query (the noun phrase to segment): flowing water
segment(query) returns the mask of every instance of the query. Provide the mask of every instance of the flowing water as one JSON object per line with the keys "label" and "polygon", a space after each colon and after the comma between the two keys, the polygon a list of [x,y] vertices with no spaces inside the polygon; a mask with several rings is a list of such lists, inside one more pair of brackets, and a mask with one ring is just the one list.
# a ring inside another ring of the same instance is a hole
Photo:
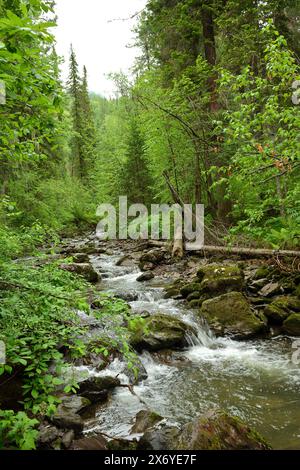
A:
{"label": "flowing water", "polygon": [[[185,350],[173,352],[166,362],[159,360],[159,355],[151,355],[145,351],[140,357],[149,377],[134,388],[135,392],[152,409],[173,422],[184,423],[193,419],[198,415],[212,408],[219,407],[241,418],[247,423],[255,428],[277,449],[300,449],[300,367],[292,363],[292,338],[278,337],[268,340],[258,340],[239,342],[223,338],[215,338],[209,330],[195,319],[194,312],[188,310],[182,301],[164,300],[163,280],[156,279],[147,283],[138,283],[136,280],[140,273],[137,267],[119,267],[115,265],[123,253],[115,253],[92,258],[93,265],[103,274],[103,286],[106,291],[115,292],[129,292],[138,294],[138,300],[129,303],[135,312],[162,312],[179,317],[184,321],[197,327],[198,337],[191,340],[191,346]],[[98,407],[95,417],[87,422],[86,432],[102,431],[108,434],[119,437],[128,437],[135,415],[144,407],[137,397],[131,394],[127,388],[120,388],[115,390],[108,405]],[[124,369],[124,364],[116,360],[103,373],[87,369],[89,374],[111,374],[115,376]],[[128,378],[121,374],[122,383],[128,383]]]}

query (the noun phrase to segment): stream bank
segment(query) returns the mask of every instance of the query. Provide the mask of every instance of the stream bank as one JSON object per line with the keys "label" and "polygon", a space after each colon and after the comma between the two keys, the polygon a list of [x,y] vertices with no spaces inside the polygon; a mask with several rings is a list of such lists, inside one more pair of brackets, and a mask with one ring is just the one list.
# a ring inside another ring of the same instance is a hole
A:
{"label": "stream bank", "polygon": [[[188,436],[195,428],[199,430],[199,438],[194,446],[211,446],[204,444],[201,419],[208,420],[213,430],[223,428],[224,439],[219,448],[267,448],[267,444],[253,433],[252,428],[258,431],[274,449],[299,449],[299,393],[300,381],[299,366],[292,361],[293,347],[297,337],[288,335],[282,325],[292,315],[298,315],[298,276],[284,275],[270,265],[253,260],[226,259],[222,258],[206,259],[191,256],[179,261],[173,261],[166,250],[152,250],[131,242],[114,242],[100,243],[91,238],[66,241],[61,247],[62,257],[73,255],[73,266],[62,264],[62,269],[71,269],[93,281],[101,293],[107,293],[126,300],[132,318],[143,318],[147,327],[133,343],[138,355],[138,377],[134,375],[122,356],[111,357],[105,363],[102,356],[95,353],[85,361],[69,364],[66,370],[79,378],[79,397],[66,397],[51,423],[44,422],[40,427],[39,448],[103,449],[108,447],[122,449],[154,446],[155,450],[164,444],[174,448],[180,446],[178,434]],[[89,327],[89,338],[106,328],[93,314],[100,307],[93,303],[90,315],[78,311],[81,320]],[[236,313],[236,302],[229,302],[230,307],[218,304],[220,300],[228,305],[228,298],[243,296],[241,314],[247,314],[247,323],[243,325],[230,318],[230,312]],[[225,437],[232,432],[239,434],[241,425],[251,442],[228,442]],[[265,316],[264,311],[281,311],[281,316]],[[139,420],[142,412],[147,412],[146,424],[140,425]],[[166,435],[174,436],[166,443]],[[209,317],[213,304],[215,313]],[[226,323],[221,322],[226,312]],[[251,330],[253,319],[256,327]]]}

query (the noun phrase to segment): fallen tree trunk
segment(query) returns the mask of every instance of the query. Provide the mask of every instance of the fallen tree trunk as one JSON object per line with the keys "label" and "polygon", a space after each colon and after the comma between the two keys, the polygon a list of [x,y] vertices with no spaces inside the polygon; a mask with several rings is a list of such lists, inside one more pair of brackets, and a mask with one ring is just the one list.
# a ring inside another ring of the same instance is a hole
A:
{"label": "fallen tree trunk", "polygon": [[[205,255],[205,253],[211,253],[231,255],[231,254],[247,256],[252,257],[269,257],[276,256],[295,257],[300,258],[300,251],[286,250],[259,249],[253,248],[238,247],[216,246],[210,246],[204,245],[201,250],[191,251],[189,252],[197,254],[202,253]],[[149,240],[149,245],[156,247],[166,247],[167,242],[163,241]]]}

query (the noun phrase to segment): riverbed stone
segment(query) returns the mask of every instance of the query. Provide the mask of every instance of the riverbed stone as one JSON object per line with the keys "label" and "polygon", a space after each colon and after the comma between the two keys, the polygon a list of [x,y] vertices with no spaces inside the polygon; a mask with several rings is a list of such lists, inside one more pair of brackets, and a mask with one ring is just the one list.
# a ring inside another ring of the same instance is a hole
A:
{"label": "riverbed stone", "polygon": [[300,301],[297,297],[289,296],[282,296],[277,299],[270,304],[266,306],[265,311],[264,309],[264,314],[270,321],[278,324],[282,324],[282,322],[288,318],[291,314],[295,313],[300,312]]}
{"label": "riverbed stone", "polygon": [[284,292],[283,289],[278,282],[269,282],[259,291],[259,295],[265,297],[271,297],[279,294]]}
{"label": "riverbed stone", "polygon": [[242,290],[244,283],[242,271],[238,265],[214,264],[203,266],[197,272],[198,279],[201,283],[200,288],[200,292],[209,296],[212,297],[234,291],[236,292]]}
{"label": "riverbed stone", "polygon": [[199,297],[200,296],[201,290],[201,283],[199,282],[193,282],[183,286],[180,290],[180,295],[181,293],[182,297],[187,298],[187,297],[195,292],[199,293]]}
{"label": "riverbed stone", "polygon": [[54,425],[61,429],[72,429],[74,432],[76,436],[81,434],[81,431],[82,433],[84,427],[84,423],[81,417],[77,414],[70,411],[67,411],[63,409],[59,409],[61,410],[57,410],[51,419]]}
{"label": "riverbed stone", "polygon": [[188,335],[196,335],[195,329],[191,326],[186,324],[175,317],[168,315],[160,314],[156,314],[145,319],[145,323],[143,329],[139,329],[139,331],[133,333],[130,342],[133,347],[138,351],[145,350],[153,351],[175,347],[184,347],[188,345]]}
{"label": "riverbed stone", "polygon": [[300,313],[295,313],[291,315],[284,321],[283,326],[283,328],[284,332],[285,332],[292,336],[300,336]]}
{"label": "riverbed stone", "polygon": [[152,280],[155,276],[154,275],[151,271],[147,272],[146,272],[141,275],[136,279],[138,283],[139,282],[144,282]]}
{"label": "riverbed stone", "polygon": [[139,442],[139,449],[144,450],[171,450],[175,451],[182,450],[194,451],[199,450],[269,450],[271,448],[265,439],[239,419],[221,410],[212,410],[180,428],[164,422],[157,424],[145,432]]}
{"label": "riverbed stone", "polygon": [[205,301],[202,305],[200,312],[200,316],[205,318],[213,331],[218,335],[229,335],[237,339],[246,339],[257,335],[266,331],[266,323],[260,315],[256,314],[252,311],[249,303],[241,292],[231,292],[209,300]]}
{"label": "riverbed stone", "polygon": [[71,396],[65,396],[60,398],[61,402],[58,406],[57,409],[58,412],[74,413],[78,413],[79,414],[87,409],[91,404],[90,400],[84,397],[77,395],[73,395]]}
{"label": "riverbed stone", "polygon": [[162,249],[153,249],[143,254],[140,258],[139,263],[139,267],[142,271],[146,271],[150,269],[153,269],[164,261],[165,261],[166,257],[166,251]]}
{"label": "riverbed stone", "polygon": [[267,450],[271,448],[262,436],[248,426],[239,419],[230,415],[223,411],[212,411],[184,426],[175,445],[174,450]]}
{"label": "riverbed stone", "polygon": [[79,393],[84,397],[89,399],[93,403],[104,401],[107,399],[109,391],[116,387],[120,385],[120,379],[110,376],[93,376],[84,380],[79,383]]}
{"label": "riverbed stone", "polygon": [[91,264],[87,263],[70,263],[68,264],[62,264],[61,263],[60,268],[64,270],[72,273],[77,274],[85,278],[88,282],[95,283],[99,282],[101,279],[101,277],[94,269]]}
{"label": "riverbed stone", "polygon": [[155,412],[154,411],[146,410],[142,410],[137,413],[137,414],[135,418],[135,422],[130,432],[132,434],[139,434],[143,433],[148,429],[152,427],[159,422],[161,422],[164,418]]}
{"label": "riverbed stone", "polygon": [[108,441],[103,437],[103,436],[99,435],[97,436],[89,437],[85,437],[81,439],[79,439],[73,442],[72,446],[72,450],[79,450],[92,451],[107,450]]}
{"label": "riverbed stone", "polygon": [[80,264],[85,263],[89,263],[89,255],[85,253],[76,253],[72,254],[73,263],[78,263]]}

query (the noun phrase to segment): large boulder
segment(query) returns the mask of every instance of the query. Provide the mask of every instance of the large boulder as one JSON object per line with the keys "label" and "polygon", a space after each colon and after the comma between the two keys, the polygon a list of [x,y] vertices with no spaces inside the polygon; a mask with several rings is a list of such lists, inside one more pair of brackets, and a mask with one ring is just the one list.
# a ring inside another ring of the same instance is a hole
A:
{"label": "large boulder", "polygon": [[60,268],[64,270],[72,273],[77,274],[85,278],[88,282],[95,283],[99,282],[101,279],[101,277],[94,269],[91,264],[87,263],[70,263],[68,264],[62,264],[61,263]]}
{"label": "large boulder", "polygon": [[198,270],[196,279],[180,288],[180,293],[189,302],[191,307],[201,306],[203,302],[209,299],[229,292],[242,290],[244,283],[243,274],[239,266],[226,264],[212,264],[203,266]]}
{"label": "large boulder", "polygon": [[300,336],[300,313],[295,313],[291,315],[284,321],[283,326],[283,330],[288,334],[292,336]]}
{"label": "large boulder", "polygon": [[191,336],[196,335],[196,331],[193,327],[170,315],[157,314],[145,319],[145,321],[142,329],[140,329],[132,334],[130,342],[133,347],[138,351],[144,350],[155,351],[162,349],[166,349],[174,347],[184,347],[189,344],[188,337]]}
{"label": "large boulder", "polygon": [[85,411],[91,404],[90,400],[84,397],[82,397],[78,395],[73,395],[71,396],[65,396],[61,398],[61,402],[58,406],[56,412],[61,413],[61,412],[70,413],[77,413],[79,414]]}
{"label": "large boulder", "polygon": [[241,270],[239,266],[235,265],[219,264],[211,264],[200,268],[197,273],[198,278],[201,283],[201,287],[200,289],[201,293],[205,293],[210,295],[210,297],[234,291],[241,291],[243,287],[243,275]]}
{"label": "large boulder", "polygon": [[73,430],[76,437],[82,433],[84,427],[84,423],[80,415],[68,410],[62,409],[56,410],[55,414],[51,417],[51,421],[52,421],[54,425],[61,429]]}
{"label": "large boulder", "polygon": [[84,397],[89,399],[93,403],[104,401],[107,399],[109,391],[116,387],[120,385],[120,380],[111,376],[93,376],[84,380],[79,383],[79,393]]}
{"label": "large boulder", "polygon": [[228,335],[232,336],[236,339],[244,339],[249,338],[266,331],[266,323],[263,316],[255,313],[251,309],[250,305],[244,296],[239,292],[231,292],[209,300],[208,300],[203,303],[200,311],[200,315],[205,318],[213,331],[218,335]]}
{"label": "large boulder", "polygon": [[264,315],[272,322],[278,324],[282,324],[284,320],[286,320],[291,314],[295,313],[300,312],[300,301],[297,297],[287,296],[282,296],[277,299],[270,304],[265,307],[264,311]]}
{"label": "large boulder", "polygon": [[193,450],[267,450],[271,448],[266,441],[255,431],[249,427],[239,419],[229,415],[225,412],[220,410],[214,410],[179,428],[175,426],[171,426],[164,422],[157,424],[146,431],[140,440],[138,448],[141,450]]}
{"label": "large boulder", "polygon": [[164,261],[165,261],[166,257],[167,254],[165,250],[161,249],[153,249],[142,255],[139,261],[139,267],[141,271],[145,271],[153,269]]}
{"label": "large boulder", "polygon": [[139,434],[143,433],[148,429],[152,427],[163,420],[164,418],[152,411],[148,410],[142,410],[136,415],[135,420],[135,422],[130,432],[132,434]]}
{"label": "large boulder", "polygon": [[213,411],[184,426],[176,444],[174,450],[266,450],[271,448],[266,441],[255,431],[249,427],[239,419],[229,415],[222,411]]}

